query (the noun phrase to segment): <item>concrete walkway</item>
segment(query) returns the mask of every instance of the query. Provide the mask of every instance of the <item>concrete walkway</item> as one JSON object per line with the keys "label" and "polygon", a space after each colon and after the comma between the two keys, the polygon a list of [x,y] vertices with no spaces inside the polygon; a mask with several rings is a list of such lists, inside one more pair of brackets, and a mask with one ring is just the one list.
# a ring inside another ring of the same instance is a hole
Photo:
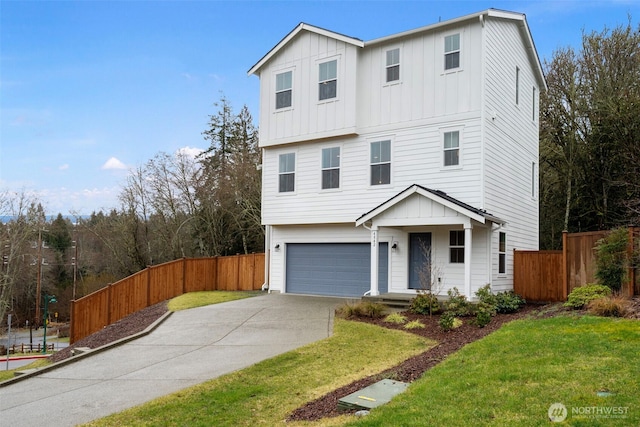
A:
{"label": "concrete walkway", "polygon": [[172,313],[159,327],[148,335],[0,388],[0,424],[10,426],[44,425],[51,426],[73,426],[91,421],[248,366],[331,335],[334,310],[344,299],[271,294]]}

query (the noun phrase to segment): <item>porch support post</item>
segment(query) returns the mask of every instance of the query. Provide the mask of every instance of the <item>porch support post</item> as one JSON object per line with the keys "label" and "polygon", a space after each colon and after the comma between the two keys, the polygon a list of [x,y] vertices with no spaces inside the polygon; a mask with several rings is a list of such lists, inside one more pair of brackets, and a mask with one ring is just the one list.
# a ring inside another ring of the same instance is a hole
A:
{"label": "porch support post", "polygon": [[464,255],[464,289],[465,289],[464,293],[467,297],[467,299],[471,299],[472,296],[471,291],[471,281],[472,247],[472,229],[471,224],[468,223],[464,225],[465,236]]}
{"label": "porch support post", "polygon": [[378,226],[371,226],[371,270],[370,274],[371,278],[370,280],[371,284],[370,295],[372,296],[376,296],[380,295],[379,290],[378,282],[379,256],[378,233]]}

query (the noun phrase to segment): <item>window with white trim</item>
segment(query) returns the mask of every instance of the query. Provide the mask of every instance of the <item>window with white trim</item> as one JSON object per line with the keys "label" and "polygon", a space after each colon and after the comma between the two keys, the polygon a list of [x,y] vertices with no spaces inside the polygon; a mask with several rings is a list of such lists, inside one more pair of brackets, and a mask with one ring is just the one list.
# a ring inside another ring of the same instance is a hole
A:
{"label": "window with white trim", "polygon": [[276,74],[276,109],[280,109],[290,107],[292,106],[292,71],[287,71],[287,72]]}
{"label": "window with white trim", "polygon": [[288,153],[279,155],[279,193],[289,192],[293,192],[295,188],[295,153]]}
{"label": "window with white trim", "polygon": [[506,233],[500,231],[499,236],[498,261],[498,274],[506,274]]}
{"label": "window with white trim", "polygon": [[337,60],[332,60],[330,61],[319,64],[319,101],[335,98],[337,97]]}
{"label": "window with white trim", "polygon": [[387,83],[400,80],[400,48],[396,48],[386,51],[386,81]]}
{"label": "window with white trim", "polygon": [[444,132],[444,166],[458,166],[460,162],[459,156],[460,150],[459,131],[453,131],[449,132]]}
{"label": "window with white trim", "polygon": [[377,185],[390,184],[391,148],[390,149],[391,141],[389,140],[380,141],[372,142],[370,146],[370,155],[371,185]]}
{"label": "window with white trim", "polygon": [[458,33],[444,37],[444,60],[445,70],[455,69],[460,67],[460,34]]}
{"label": "window with white trim", "polygon": [[322,149],[322,189],[330,189],[339,188],[340,178],[340,147],[332,147],[328,148]]}
{"label": "window with white trim", "polygon": [[465,230],[450,230],[450,263],[464,263]]}

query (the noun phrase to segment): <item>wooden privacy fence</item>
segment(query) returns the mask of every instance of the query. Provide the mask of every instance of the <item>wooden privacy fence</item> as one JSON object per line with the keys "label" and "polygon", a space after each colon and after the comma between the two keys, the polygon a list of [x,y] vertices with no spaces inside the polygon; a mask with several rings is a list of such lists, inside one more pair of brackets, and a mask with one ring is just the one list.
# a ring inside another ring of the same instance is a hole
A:
{"label": "wooden privacy fence", "polygon": [[[574,288],[589,283],[596,282],[595,274],[596,268],[595,249],[597,241],[606,236],[608,231],[578,233],[563,233],[563,251],[514,251],[514,291],[529,301],[548,302],[566,301],[568,295]],[[640,295],[640,281],[637,272],[637,266],[630,265],[627,274],[627,281],[622,285],[621,293],[627,296]],[[636,227],[629,227],[628,259],[633,259],[634,248],[638,245],[640,228]]]}
{"label": "wooden privacy fence", "polygon": [[223,257],[199,258],[185,258],[150,267],[79,299],[71,302],[70,343],[73,343],[139,310],[188,292],[221,290],[238,291],[259,290],[264,282],[264,253]]}

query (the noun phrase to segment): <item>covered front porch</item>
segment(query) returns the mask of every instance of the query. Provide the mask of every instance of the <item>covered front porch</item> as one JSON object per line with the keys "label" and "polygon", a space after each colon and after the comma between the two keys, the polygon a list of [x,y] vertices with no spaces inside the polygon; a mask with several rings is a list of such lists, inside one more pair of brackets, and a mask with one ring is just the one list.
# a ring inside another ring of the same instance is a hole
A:
{"label": "covered front porch", "polygon": [[378,271],[379,243],[381,237],[390,241],[391,252],[389,261],[390,279],[388,293],[395,296],[394,300],[403,301],[398,295],[406,295],[409,300],[420,290],[431,290],[435,295],[445,296],[448,289],[455,287],[471,300],[476,289],[491,281],[492,259],[494,235],[505,223],[482,210],[474,208],[439,191],[417,185],[413,185],[360,217],[356,221],[356,226],[369,230],[370,236],[371,282],[368,296],[380,297],[379,277],[374,272]]}

